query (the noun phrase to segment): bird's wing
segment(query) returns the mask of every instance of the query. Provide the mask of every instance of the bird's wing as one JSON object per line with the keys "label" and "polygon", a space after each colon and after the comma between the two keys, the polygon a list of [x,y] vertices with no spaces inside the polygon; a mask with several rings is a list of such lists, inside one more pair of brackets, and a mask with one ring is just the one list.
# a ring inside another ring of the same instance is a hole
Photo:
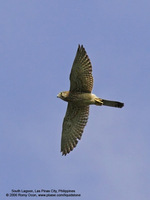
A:
{"label": "bird's wing", "polygon": [[93,81],[92,70],[92,66],[89,58],[83,46],[82,45],[80,46],[79,44],[75,59],[74,60],[70,75],[70,91],[73,92],[91,92],[93,87]]}
{"label": "bird's wing", "polygon": [[79,107],[75,105],[72,103],[68,103],[68,105],[65,117],[64,117],[62,134],[61,143],[61,149],[62,155],[65,155],[71,151],[75,148],[77,144],[79,139],[81,139],[82,134],[85,126],[88,120],[89,110],[89,106]]}

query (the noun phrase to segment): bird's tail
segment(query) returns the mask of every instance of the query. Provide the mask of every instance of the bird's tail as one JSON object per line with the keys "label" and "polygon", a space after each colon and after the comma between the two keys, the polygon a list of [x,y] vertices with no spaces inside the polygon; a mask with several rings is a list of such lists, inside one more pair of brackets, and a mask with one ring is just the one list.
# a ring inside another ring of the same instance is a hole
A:
{"label": "bird's tail", "polygon": [[122,108],[124,105],[124,103],[116,101],[107,100],[99,98],[95,98],[95,104],[98,105],[103,105],[107,106],[114,107]]}

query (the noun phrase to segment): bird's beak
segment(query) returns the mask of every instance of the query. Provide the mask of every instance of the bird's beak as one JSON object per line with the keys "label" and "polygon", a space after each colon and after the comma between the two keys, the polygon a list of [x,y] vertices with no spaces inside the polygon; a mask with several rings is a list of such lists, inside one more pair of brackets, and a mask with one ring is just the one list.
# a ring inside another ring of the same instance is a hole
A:
{"label": "bird's beak", "polygon": [[57,94],[57,98],[60,98],[60,94],[61,93]]}

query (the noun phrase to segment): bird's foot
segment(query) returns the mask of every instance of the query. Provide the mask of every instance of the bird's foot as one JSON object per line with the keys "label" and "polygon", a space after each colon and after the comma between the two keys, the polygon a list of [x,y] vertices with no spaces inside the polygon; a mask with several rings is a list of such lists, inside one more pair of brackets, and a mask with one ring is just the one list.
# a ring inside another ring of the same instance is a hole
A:
{"label": "bird's foot", "polygon": [[103,105],[102,99],[98,98],[95,98],[95,105],[99,105],[99,106]]}

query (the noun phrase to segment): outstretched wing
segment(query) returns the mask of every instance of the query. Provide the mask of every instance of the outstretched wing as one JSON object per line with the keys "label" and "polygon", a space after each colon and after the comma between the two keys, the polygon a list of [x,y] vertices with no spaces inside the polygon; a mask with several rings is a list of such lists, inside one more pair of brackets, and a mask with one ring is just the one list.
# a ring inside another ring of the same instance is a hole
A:
{"label": "outstretched wing", "polygon": [[93,81],[92,70],[92,66],[89,58],[83,46],[82,45],[80,46],[79,44],[75,59],[74,60],[70,75],[70,91],[73,92],[91,92],[93,87]]}
{"label": "outstretched wing", "polygon": [[62,155],[65,155],[71,151],[75,148],[77,144],[79,139],[81,139],[82,134],[85,126],[88,120],[89,110],[89,106],[79,107],[75,105],[72,103],[68,103],[68,105],[65,117],[64,117],[62,134],[61,143],[61,149]]}

